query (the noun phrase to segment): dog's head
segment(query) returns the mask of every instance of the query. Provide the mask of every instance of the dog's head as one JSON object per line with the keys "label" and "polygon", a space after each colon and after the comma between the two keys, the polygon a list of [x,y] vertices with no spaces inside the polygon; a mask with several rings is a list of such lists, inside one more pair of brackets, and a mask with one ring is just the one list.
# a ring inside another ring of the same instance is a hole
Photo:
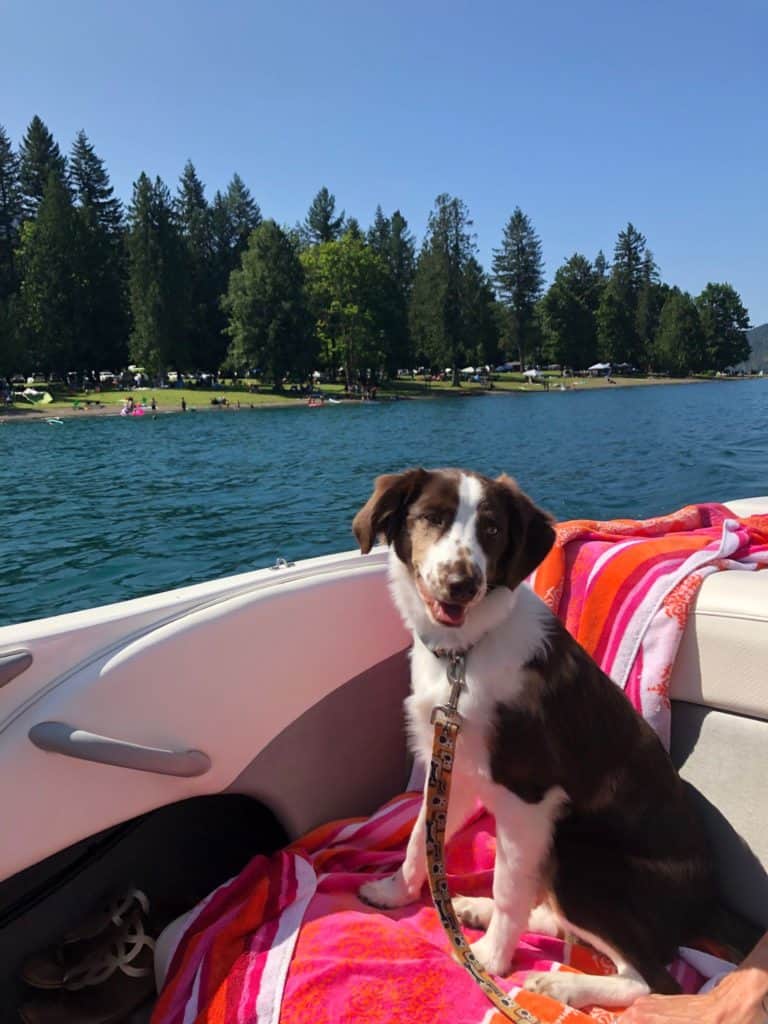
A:
{"label": "dog's head", "polygon": [[504,475],[495,480],[470,472],[453,469],[425,470],[420,468],[378,477],[371,497],[354,518],[353,529],[363,553],[369,552],[377,537],[382,536],[408,569],[431,621],[450,628],[462,626],[470,609],[480,603],[489,590],[501,586],[513,589],[539,565],[553,544],[556,535],[550,518],[523,493],[512,478]]}

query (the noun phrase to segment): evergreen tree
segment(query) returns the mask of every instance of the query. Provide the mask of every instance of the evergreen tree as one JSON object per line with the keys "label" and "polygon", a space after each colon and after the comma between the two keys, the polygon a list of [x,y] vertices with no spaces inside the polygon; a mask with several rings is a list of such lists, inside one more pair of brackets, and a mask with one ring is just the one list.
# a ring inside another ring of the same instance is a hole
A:
{"label": "evergreen tree", "polygon": [[364,236],[358,220],[354,217],[349,217],[344,226],[344,235],[347,235],[356,240],[364,240]]}
{"label": "evergreen tree", "polygon": [[367,237],[368,243],[376,254],[386,259],[388,258],[392,234],[392,227],[390,219],[384,216],[381,205],[377,205],[373,223],[368,230]]}
{"label": "evergreen tree", "polygon": [[468,209],[462,200],[442,193],[437,198],[427,224],[427,234],[416,264],[409,316],[412,337],[416,352],[434,368],[452,367],[453,385],[460,386],[459,367],[465,363],[465,353],[473,348],[473,341],[468,335],[466,300],[464,278],[470,258],[474,257],[476,248]]}
{"label": "evergreen tree", "polygon": [[83,350],[84,325],[87,302],[86,284],[81,270],[83,246],[81,225],[69,193],[56,172],[51,171],[35,220],[24,223],[18,257],[22,281],[18,315],[20,339],[23,345],[25,368],[61,376],[71,370],[87,369],[87,353]]}
{"label": "evergreen tree", "polygon": [[695,302],[689,294],[673,287],[669,292],[660,314],[659,327],[653,347],[654,364],[658,370],[674,375],[680,376],[705,369],[707,358],[706,343],[698,310]]}
{"label": "evergreen tree", "polygon": [[557,270],[554,281],[541,301],[542,323],[548,354],[555,363],[574,369],[585,369],[597,360],[597,320],[596,315],[600,297],[602,275],[585,256],[576,253]]}
{"label": "evergreen tree", "polygon": [[[614,258],[610,278],[602,297],[598,318],[598,335],[602,356],[612,362],[638,364],[645,362],[645,338],[641,337],[638,327],[638,307],[644,282],[649,281],[649,266],[655,266],[650,256],[650,265],[646,257],[646,239],[630,222],[625,230],[619,233],[614,250]],[[644,331],[649,330],[652,319],[649,311],[644,320]]]}
{"label": "evergreen tree", "polygon": [[635,321],[638,340],[638,357],[642,364],[646,366],[650,362],[654,346],[654,340],[659,327],[661,311],[667,296],[667,287],[661,284],[658,269],[650,250],[646,249],[644,256],[640,284],[637,295]]}
{"label": "evergreen tree", "polygon": [[504,228],[501,247],[493,251],[493,274],[498,294],[508,314],[512,340],[517,350],[522,370],[533,340],[535,306],[543,291],[544,269],[541,243],[528,217],[517,206]]}
{"label": "evergreen tree", "polygon": [[285,375],[292,370],[304,380],[312,370],[314,354],[309,316],[304,293],[304,272],[295,247],[288,235],[271,219],[262,223],[252,232],[247,250],[243,255],[241,268],[232,273],[224,307],[229,316],[227,332],[232,340],[228,359],[239,372],[244,373],[255,367],[280,390]]}
{"label": "evergreen tree", "polygon": [[464,275],[464,295],[468,340],[467,355],[473,364],[495,366],[501,359],[500,337],[501,333],[501,321],[497,300],[488,276],[474,256],[468,260]]}
{"label": "evergreen tree", "polygon": [[307,245],[314,245],[337,240],[343,232],[345,217],[344,210],[339,216],[335,216],[336,204],[335,196],[329,193],[327,187],[323,186],[312,201],[303,225],[303,232]]}
{"label": "evergreen tree", "polygon": [[54,175],[62,186],[67,187],[67,176],[66,159],[61,153],[58,146],[44,122],[35,114],[22,141],[19,153],[20,161],[20,181],[23,197],[23,215],[27,218],[34,217],[47,186],[50,175]]}
{"label": "evergreen tree", "polygon": [[70,162],[71,182],[80,223],[81,247],[79,269],[84,295],[80,345],[86,365],[92,369],[125,367],[127,359],[128,310],[125,283],[125,258],[122,205],[116,198],[103,162],[97,155],[84,132],[80,130],[73,145]]}
{"label": "evergreen tree", "polygon": [[129,227],[127,237],[129,294],[133,325],[130,337],[130,353],[133,360],[155,373],[163,374],[170,367],[187,368],[189,358],[184,333],[184,312],[188,307],[184,243],[178,227],[169,190],[158,177],[153,184],[143,171],[134,186],[132,202],[129,208]]}
{"label": "evergreen tree", "polygon": [[70,179],[76,202],[82,207],[91,211],[95,222],[104,232],[116,238],[121,235],[123,228],[123,215],[121,203],[115,196],[103,160],[97,156],[84,131],[80,130],[77,135],[72,150],[70,164]]}
{"label": "evergreen tree", "polygon": [[[231,273],[240,266],[241,257],[246,250],[252,233],[262,221],[261,209],[238,174],[234,174],[224,195],[217,190],[210,208],[210,216],[213,252],[212,287],[215,294],[221,297],[227,294]],[[223,310],[220,306],[214,319],[208,343],[208,361],[212,367],[219,367],[226,356],[228,341],[225,332],[227,321]]]}
{"label": "evergreen tree", "polygon": [[189,365],[193,368],[210,370],[218,368],[224,353],[224,344],[220,334],[224,328],[220,306],[220,283],[217,279],[213,231],[213,216],[204,194],[204,187],[196,172],[192,162],[188,160],[180,180],[176,203],[178,225],[185,244],[189,305],[185,318]]}
{"label": "evergreen tree", "polygon": [[718,371],[723,371],[749,359],[751,350],[750,345],[745,333],[750,327],[749,315],[737,291],[729,283],[709,283],[696,301],[700,316],[708,353],[708,366]]}
{"label": "evergreen tree", "polygon": [[609,269],[606,257],[602,249],[599,249],[595,258],[593,266],[595,272],[599,278],[605,278]]}
{"label": "evergreen tree", "polygon": [[4,127],[0,124],[0,303],[5,302],[16,289],[17,283],[14,262],[14,251],[18,244],[22,202],[19,174],[19,161],[13,149]]}
{"label": "evergreen tree", "polygon": [[20,367],[15,318],[15,298],[19,284],[15,255],[19,242],[19,232],[21,213],[21,193],[19,177],[19,162],[4,128],[0,124],[0,376],[12,373]]}

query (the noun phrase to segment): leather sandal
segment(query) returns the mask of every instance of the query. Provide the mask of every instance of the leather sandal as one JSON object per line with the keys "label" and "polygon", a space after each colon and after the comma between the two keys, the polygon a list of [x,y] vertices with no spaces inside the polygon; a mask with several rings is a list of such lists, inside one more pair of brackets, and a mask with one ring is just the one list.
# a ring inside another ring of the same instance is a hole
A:
{"label": "leather sandal", "polygon": [[68,971],[63,985],[55,990],[40,992],[21,1006],[19,1013],[25,1024],[117,1024],[155,992],[154,969],[154,941],[145,931],[140,910],[136,910],[125,922],[121,931],[106,947],[86,958]]}

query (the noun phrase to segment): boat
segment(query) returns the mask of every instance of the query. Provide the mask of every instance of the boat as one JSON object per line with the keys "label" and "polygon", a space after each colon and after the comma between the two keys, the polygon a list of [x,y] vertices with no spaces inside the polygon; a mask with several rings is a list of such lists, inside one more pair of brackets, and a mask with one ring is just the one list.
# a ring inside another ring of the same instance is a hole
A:
{"label": "boat", "polygon": [[[21,995],[17,980],[24,959],[63,934],[100,896],[135,885],[164,894],[171,932],[177,916],[242,867],[258,851],[269,853],[326,821],[368,814],[406,788],[411,770],[403,728],[402,703],[409,689],[409,636],[392,604],[386,581],[387,551],[377,547],[368,556],[347,552],[289,563],[106,606],[0,627],[0,812],[5,828],[0,853],[1,1020],[12,1020]],[[698,792],[718,858],[728,904],[762,927],[768,927],[768,837],[764,793],[768,762],[768,571],[718,573],[705,579],[688,622],[671,681],[673,712],[672,755],[684,779]],[[768,512],[768,497],[725,502],[738,515]]]}

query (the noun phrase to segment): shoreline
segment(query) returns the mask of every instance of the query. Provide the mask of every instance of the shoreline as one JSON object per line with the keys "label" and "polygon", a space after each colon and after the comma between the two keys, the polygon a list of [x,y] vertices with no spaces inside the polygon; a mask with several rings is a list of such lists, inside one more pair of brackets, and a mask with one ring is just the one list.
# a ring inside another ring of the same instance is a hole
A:
{"label": "shoreline", "polygon": [[[537,394],[553,394],[566,392],[585,393],[593,391],[640,387],[658,387],[676,385],[733,383],[765,379],[757,376],[740,377],[660,379],[628,378],[608,380],[604,378],[557,378],[559,382],[568,383],[563,388],[558,382],[546,389],[540,385],[517,383],[489,388],[430,388],[414,394],[384,394],[374,401],[378,404],[403,401],[420,401],[446,397],[453,398],[502,397]],[[59,406],[58,401],[45,406],[14,406],[0,411],[0,425],[11,421],[28,422],[120,416],[120,402],[111,401],[96,407]],[[148,407],[143,416],[126,418],[153,418],[172,414],[249,412],[277,408],[307,408],[307,400],[269,395],[269,401],[241,402],[240,407],[236,405],[212,405],[206,392],[199,396],[207,399],[207,404],[193,406],[188,398],[186,413],[178,405],[171,407],[159,405],[154,412]],[[337,398],[334,404],[353,405],[367,404],[358,399]]]}

